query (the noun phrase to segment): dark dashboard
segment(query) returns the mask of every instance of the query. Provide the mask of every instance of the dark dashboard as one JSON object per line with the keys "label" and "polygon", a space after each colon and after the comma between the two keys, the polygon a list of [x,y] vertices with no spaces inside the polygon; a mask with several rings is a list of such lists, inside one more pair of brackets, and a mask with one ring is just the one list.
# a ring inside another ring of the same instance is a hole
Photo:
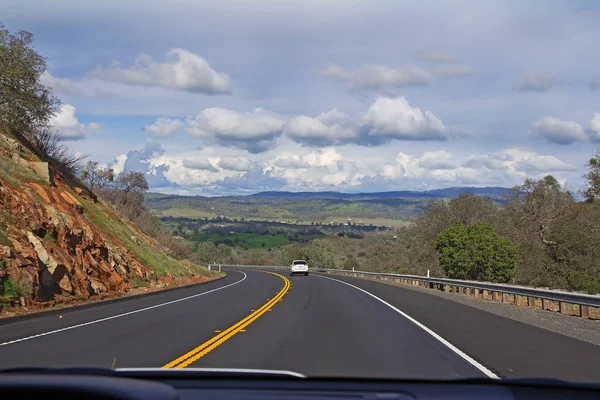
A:
{"label": "dark dashboard", "polygon": [[322,378],[308,378],[296,373],[282,371],[196,369],[186,370],[144,369],[124,369],[112,370],[80,369],[22,369],[3,371],[0,375],[0,398],[56,396],[62,400],[79,399],[173,399],[191,400],[196,399],[225,400],[240,399],[244,400],[275,399],[304,400],[313,399],[324,400],[351,400],[490,399],[593,399],[600,398],[600,386],[568,383],[554,380],[501,380],[481,379],[445,381],[389,380]]}

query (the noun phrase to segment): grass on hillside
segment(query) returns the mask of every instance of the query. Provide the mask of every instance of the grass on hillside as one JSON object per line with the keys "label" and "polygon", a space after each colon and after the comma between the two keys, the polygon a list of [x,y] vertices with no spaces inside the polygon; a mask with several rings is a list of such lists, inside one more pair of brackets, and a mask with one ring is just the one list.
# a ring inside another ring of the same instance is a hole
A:
{"label": "grass on hillside", "polygon": [[26,182],[33,182],[43,184],[47,184],[44,179],[37,175],[34,171],[29,168],[24,167],[16,163],[16,162],[2,154],[0,154],[0,176],[10,185],[19,186]]}
{"label": "grass on hillside", "polygon": [[[176,260],[166,255],[162,251],[141,238],[141,234],[132,228],[107,206],[79,197],[79,199],[84,206],[84,216],[93,224],[99,228],[112,240],[121,242],[136,255],[141,263],[154,270],[158,276],[165,276],[167,271],[174,276],[182,276],[189,275],[189,271],[204,276],[216,276],[214,272],[210,272],[205,268],[191,264],[189,268],[185,265],[183,261]],[[132,238],[133,235],[139,238],[139,246]]]}
{"label": "grass on hillside", "polygon": [[[182,276],[189,275],[189,271],[200,275],[211,276],[215,274],[202,267],[193,265],[188,269],[183,262],[167,256],[157,248],[143,240],[139,240],[140,244],[136,245],[131,236],[141,236],[125,222],[113,211],[105,206],[77,196],[73,191],[69,191],[72,195],[78,198],[84,206],[84,216],[94,225],[101,229],[107,237],[120,241],[138,256],[140,262],[151,268],[160,276],[164,276],[168,270],[174,276]],[[33,182],[48,186],[47,182],[33,171],[16,163],[10,158],[0,153],[0,178],[11,186],[22,186],[27,182]],[[11,244],[5,233],[8,223],[13,215],[2,215],[0,223],[0,244],[7,245]],[[44,201],[35,192],[34,196],[40,201]]]}

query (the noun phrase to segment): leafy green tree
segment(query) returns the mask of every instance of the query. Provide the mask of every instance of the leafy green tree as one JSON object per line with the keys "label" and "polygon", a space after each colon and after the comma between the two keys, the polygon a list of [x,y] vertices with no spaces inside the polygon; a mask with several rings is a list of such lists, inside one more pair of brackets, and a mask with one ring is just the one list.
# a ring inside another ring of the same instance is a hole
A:
{"label": "leafy green tree", "polygon": [[51,94],[51,89],[41,83],[41,78],[47,69],[45,59],[33,49],[33,35],[29,32],[22,30],[12,34],[0,22],[0,122],[4,123],[8,128],[30,133],[46,124],[52,115],[56,113],[60,106],[59,100]]}
{"label": "leafy green tree", "polygon": [[505,210],[509,214],[507,220],[513,221],[517,230],[523,235],[536,238],[546,246],[552,246],[556,243],[550,239],[552,226],[559,221],[564,219],[568,210],[575,202],[572,195],[569,191],[563,191],[554,176],[548,175],[537,181],[528,179],[520,186],[513,188],[509,199],[509,203]]}
{"label": "leafy green tree", "polygon": [[517,270],[518,248],[507,238],[500,235],[489,223],[478,222],[466,227],[462,222],[456,221],[453,225],[439,234],[435,246],[439,253],[440,264],[447,276],[451,278],[507,283],[514,278]]}

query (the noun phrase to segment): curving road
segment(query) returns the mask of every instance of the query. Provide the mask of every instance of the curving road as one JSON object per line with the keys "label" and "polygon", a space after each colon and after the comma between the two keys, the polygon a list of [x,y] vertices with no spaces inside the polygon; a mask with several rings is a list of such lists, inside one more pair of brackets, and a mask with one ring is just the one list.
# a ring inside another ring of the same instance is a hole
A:
{"label": "curving road", "polygon": [[600,368],[596,368],[600,355],[600,347],[426,293],[361,279],[317,274],[289,277],[269,272],[245,269],[228,271],[227,277],[216,281],[148,296],[69,310],[61,314],[38,315],[23,319],[0,320],[0,368],[31,366],[63,367],[82,366],[105,367],[213,367],[283,369],[299,372],[311,376],[340,376],[445,379],[476,377],[542,377],[581,381],[600,381]]}

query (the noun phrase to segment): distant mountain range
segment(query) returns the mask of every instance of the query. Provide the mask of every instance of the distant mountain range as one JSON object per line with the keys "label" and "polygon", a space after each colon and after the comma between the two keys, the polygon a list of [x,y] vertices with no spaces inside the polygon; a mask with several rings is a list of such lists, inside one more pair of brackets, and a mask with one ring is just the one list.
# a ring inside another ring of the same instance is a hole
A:
{"label": "distant mountain range", "polygon": [[168,217],[213,217],[221,215],[233,218],[246,218],[253,219],[335,222],[346,221],[349,217],[378,225],[392,225],[393,221],[408,221],[422,211],[431,200],[455,198],[461,194],[468,192],[487,197],[498,203],[502,203],[504,195],[508,192],[509,188],[495,187],[476,188],[472,187],[453,187],[426,191],[399,191],[364,193],[344,193],[332,191],[316,192],[295,192],[273,191],[262,192],[251,195],[213,197],[168,195],[148,192],[145,197],[146,205],[157,215]]}
{"label": "distant mountain range", "polygon": [[499,187],[451,187],[449,188],[437,189],[426,191],[399,191],[377,192],[351,193],[345,193],[332,191],[310,192],[269,191],[261,192],[245,197],[276,197],[291,198],[291,197],[308,199],[325,198],[351,199],[366,198],[429,198],[453,198],[465,193],[470,192],[482,196],[487,196],[495,198],[501,197],[508,192],[509,188]]}
{"label": "distant mountain range", "polygon": [[[265,191],[249,195],[231,196],[221,196],[228,198],[285,198],[308,199],[350,199],[379,198],[383,199],[390,198],[453,198],[465,193],[470,192],[482,196],[487,196],[493,198],[501,198],[511,189],[502,187],[450,187],[448,188],[437,189],[426,191],[396,191],[348,193],[333,191],[300,192],[282,191]],[[184,198],[188,197],[197,198],[216,198],[213,196],[189,196],[173,195],[157,193],[147,193],[146,199],[171,198]]]}

